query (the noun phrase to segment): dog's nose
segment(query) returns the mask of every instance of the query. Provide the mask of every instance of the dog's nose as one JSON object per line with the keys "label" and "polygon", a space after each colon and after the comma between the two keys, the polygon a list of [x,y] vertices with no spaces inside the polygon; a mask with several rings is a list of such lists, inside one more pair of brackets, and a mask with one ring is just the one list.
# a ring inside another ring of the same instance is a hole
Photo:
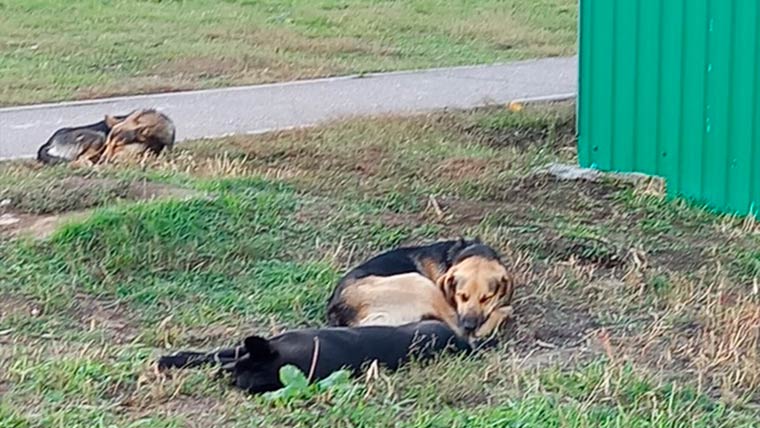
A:
{"label": "dog's nose", "polygon": [[462,318],[461,322],[461,326],[464,331],[469,334],[474,332],[480,325],[480,318],[476,316],[467,316]]}

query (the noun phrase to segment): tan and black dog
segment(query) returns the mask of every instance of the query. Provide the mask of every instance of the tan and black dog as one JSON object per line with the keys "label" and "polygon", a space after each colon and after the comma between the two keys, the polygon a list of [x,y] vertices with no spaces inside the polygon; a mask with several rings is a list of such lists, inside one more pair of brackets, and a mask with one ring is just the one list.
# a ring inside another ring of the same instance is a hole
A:
{"label": "tan and black dog", "polygon": [[71,163],[85,165],[93,165],[99,161],[103,152],[107,137],[113,127],[128,117],[124,116],[107,116],[99,122],[83,126],[62,128],[56,131],[38,150],[37,159],[42,163],[51,165],[65,163]]}
{"label": "tan and black dog", "polygon": [[496,331],[512,312],[511,302],[515,285],[513,277],[495,250],[479,241],[461,239],[434,243],[429,245],[399,248],[383,253],[364,262],[349,272],[340,280],[329,301],[327,309],[328,323],[333,326],[400,325],[426,319],[436,319],[444,322],[460,334],[473,338],[485,337]]}
{"label": "tan and black dog", "polygon": [[164,114],[153,109],[142,109],[131,112],[123,121],[116,117],[106,116],[106,123],[112,127],[105,142],[105,148],[101,160],[105,162],[111,162],[123,156],[138,158],[148,153],[159,154],[165,149],[171,149],[175,142],[176,129],[170,118]]}

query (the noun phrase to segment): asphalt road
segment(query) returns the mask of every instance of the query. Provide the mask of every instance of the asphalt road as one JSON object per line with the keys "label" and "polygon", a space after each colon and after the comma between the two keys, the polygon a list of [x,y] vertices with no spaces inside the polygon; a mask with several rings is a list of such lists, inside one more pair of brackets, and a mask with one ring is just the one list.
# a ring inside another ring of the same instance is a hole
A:
{"label": "asphalt road", "polygon": [[577,57],[532,60],[499,65],[461,67],[340,77],[242,87],[122,97],[94,100],[4,108],[0,109],[0,159],[26,158],[35,156],[37,148],[59,127],[89,124],[101,120],[105,114],[123,114],[138,108],[156,108],[168,114],[177,125],[177,140],[217,137],[233,134],[249,134],[313,125],[326,121],[353,116],[417,113],[446,108],[469,108],[524,99],[560,99],[574,96],[577,88]]}

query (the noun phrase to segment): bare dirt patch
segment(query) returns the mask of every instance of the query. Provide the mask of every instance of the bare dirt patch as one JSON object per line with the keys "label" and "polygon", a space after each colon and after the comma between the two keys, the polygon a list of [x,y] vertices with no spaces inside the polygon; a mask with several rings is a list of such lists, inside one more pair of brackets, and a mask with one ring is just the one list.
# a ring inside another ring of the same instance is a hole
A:
{"label": "bare dirt patch", "polygon": [[147,200],[168,197],[186,197],[197,193],[190,190],[148,181],[134,181],[76,176],[57,179],[39,180],[24,182],[0,190],[0,200],[7,201],[4,205],[5,212],[21,213],[38,215],[62,213],[97,207],[109,202]]}
{"label": "bare dirt patch", "polygon": [[127,181],[108,179],[79,177],[75,176],[55,180],[48,184],[24,183],[0,191],[0,236],[11,236],[28,235],[34,238],[42,239],[48,237],[62,224],[83,219],[90,215],[93,208],[120,201],[139,201],[169,198],[187,198],[199,195],[197,191],[146,181]]}
{"label": "bare dirt patch", "polygon": [[502,148],[505,147],[514,147],[523,148],[534,145],[538,142],[553,141],[553,146],[558,148],[563,147],[572,147],[575,143],[575,130],[574,119],[566,119],[555,124],[535,127],[529,126],[509,129],[467,128],[464,129],[465,133],[476,138],[480,143],[490,147]]}
{"label": "bare dirt patch", "polygon": [[[572,103],[560,102],[530,107],[531,115],[524,112],[516,112],[509,116],[501,116],[497,119],[489,121],[479,121],[474,123],[466,118],[453,121],[453,130],[485,146],[496,148],[512,148],[523,149],[540,144],[551,143],[550,147],[557,149],[574,147],[576,142],[575,115],[571,113]],[[439,122],[445,126],[452,123],[451,118],[441,115]],[[494,110],[491,106],[480,110]]]}
{"label": "bare dirt patch", "polygon": [[[42,215],[8,213],[6,218],[10,221],[4,225],[0,225],[0,235],[13,236],[30,236],[37,239],[43,239],[50,236],[62,225],[68,222],[82,220],[91,214],[91,210],[80,211],[67,213]],[[15,220],[12,224],[10,220]]]}
{"label": "bare dirt patch", "polygon": [[587,312],[574,307],[566,307],[556,302],[549,302],[541,306],[539,311],[540,315],[536,317],[536,322],[533,327],[532,336],[538,341],[555,346],[568,347],[578,346],[590,332],[599,327],[597,321]]}
{"label": "bare dirt patch", "polygon": [[[320,139],[316,137],[314,144],[306,145],[295,144],[291,142],[277,141],[277,134],[264,141],[247,142],[242,139],[233,142],[237,148],[244,151],[249,158],[258,165],[270,167],[281,167],[295,168],[316,173],[322,173],[329,171],[333,173],[352,174],[361,177],[372,177],[386,173],[383,169],[383,165],[389,161],[389,152],[387,148],[377,145],[368,145],[353,147],[347,151],[341,147],[329,148],[319,147]],[[280,133],[279,135],[299,137],[303,130]]]}
{"label": "bare dirt patch", "polygon": [[32,300],[21,297],[21,296],[3,293],[4,294],[0,294],[0,319],[1,319],[15,315],[34,316],[35,314],[39,314],[42,307]]}
{"label": "bare dirt patch", "polygon": [[78,320],[83,327],[90,330],[101,329],[107,332],[111,338],[117,343],[124,343],[128,342],[138,335],[137,322],[129,316],[126,310],[119,301],[108,301],[87,295],[81,294],[76,296],[72,305],[71,310],[73,317]]}
{"label": "bare dirt patch", "polygon": [[556,235],[550,236],[544,236],[544,239],[538,244],[533,246],[532,250],[537,256],[551,258],[560,261],[566,261],[573,260],[583,265],[589,264],[608,269],[623,265],[627,259],[627,254],[625,249],[620,248],[610,241],[601,238],[591,237],[570,236]]}
{"label": "bare dirt patch", "polygon": [[496,202],[473,199],[467,199],[443,196],[434,198],[435,202],[434,204],[431,199],[430,205],[436,204],[440,210],[440,216],[437,220],[452,227],[460,228],[463,226],[476,226],[489,216],[495,216],[503,214],[507,209],[506,204],[501,202]]}
{"label": "bare dirt patch", "polygon": [[[153,386],[153,390],[142,394],[136,393],[123,402],[123,408],[129,412],[131,417],[136,419],[153,416],[158,410],[162,414],[173,416],[179,416],[188,421],[192,421],[190,426],[194,427],[213,426],[219,426],[220,420],[218,415],[228,411],[229,401],[234,400],[244,400],[245,396],[241,394],[229,394],[222,399],[182,395],[177,395],[177,385],[178,381],[163,382],[167,385],[158,384]],[[169,390],[169,386],[175,388]]]}
{"label": "bare dirt patch", "polygon": [[[118,301],[108,301],[84,294],[78,294],[72,297],[70,307],[64,310],[67,319],[75,320],[82,330],[103,330],[117,343],[125,343],[137,336],[137,323],[128,313],[122,304]],[[46,308],[44,303],[31,298],[16,294],[7,294],[0,294],[0,319],[12,317],[34,318],[46,315]],[[0,336],[0,343],[3,343],[2,336]]]}
{"label": "bare dirt patch", "polygon": [[75,176],[63,178],[36,178],[24,181],[8,186],[0,191],[0,198],[5,202],[4,211],[9,212],[39,215],[60,213],[91,208],[101,204],[105,201],[112,200],[127,199],[130,195],[130,182],[118,180],[94,179]]}
{"label": "bare dirt patch", "polygon": [[486,174],[493,163],[486,159],[468,158],[449,158],[439,163],[433,170],[433,174],[451,181],[466,179],[470,179],[474,177],[479,177]]}
{"label": "bare dirt patch", "polygon": [[385,227],[396,227],[400,226],[417,227],[429,223],[429,221],[426,217],[425,213],[418,214],[410,213],[402,213],[386,212],[379,216],[380,220]]}
{"label": "bare dirt patch", "polygon": [[515,305],[514,319],[509,322],[506,326],[504,334],[515,342],[518,355],[526,356],[541,351],[577,348],[585,343],[590,334],[600,327],[599,323],[589,310],[585,309],[580,306],[558,300],[528,298]]}
{"label": "bare dirt patch", "polygon": [[501,199],[517,203],[522,202],[533,204],[542,205],[553,210],[569,210],[588,215],[589,210],[593,211],[593,219],[600,218],[609,218],[609,213],[616,208],[610,203],[619,191],[632,188],[632,184],[614,181],[592,182],[582,180],[576,181],[565,181],[541,174],[531,174],[517,180],[504,184],[502,195],[492,195],[497,199]]}

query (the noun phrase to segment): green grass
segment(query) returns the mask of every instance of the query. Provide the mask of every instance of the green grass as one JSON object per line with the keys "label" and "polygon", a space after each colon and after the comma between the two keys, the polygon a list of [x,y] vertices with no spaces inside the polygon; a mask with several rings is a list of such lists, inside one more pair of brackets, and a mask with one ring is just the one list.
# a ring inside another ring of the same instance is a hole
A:
{"label": "green grass", "polygon": [[457,0],[369,1],[365,0],[229,1],[204,0],[172,1],[88,0],[73,2],[65,0],[2,0],[0,10],[0,106],[125,94],[249,84],[342,74],[495,62],[517,59],[570,54],[575,51],[576,2],[571,0],[479,0]]}
{"label": "green grass", "polygon": [[[622,182],[559,182],[532,172],[547,161],[573,162],[572,105],[529,107],[518,114],[499,109],[434,114],[426,117],[349,120],[307,130],[184,144],[177,151],[143,167],[107,167],[85,173],[63,167],[40,169],[26,162],[0,163],[0,195],[11,202],[0,211],[37,218],[93,209],[41,240],[0,232],[0,427],[178,427],[183,426],[364,427],[652,427],[754,427],[759,416],[760,360],[756,328],[760,319],[760,302],[752,284],[757,277],[758,226],[741,219],[718,216]],[[156,376],[151,365],[157,355],[179,349],[204,349],[230,345],[250,333],[271,334],[291,327],[323,325],[326,299],[341,274],[363,258],[396,245],[459,236],[479,236],[502,251],[525,285],[517,289],[516,314],[499,348],[470,358],[443,358],[427,366],[412,365],[399,373],[354,380],[347,391],[325,393],[281,404],[244,396],[203,370]],[[144,202],[133,189],[164,189],[163,198]]]}

